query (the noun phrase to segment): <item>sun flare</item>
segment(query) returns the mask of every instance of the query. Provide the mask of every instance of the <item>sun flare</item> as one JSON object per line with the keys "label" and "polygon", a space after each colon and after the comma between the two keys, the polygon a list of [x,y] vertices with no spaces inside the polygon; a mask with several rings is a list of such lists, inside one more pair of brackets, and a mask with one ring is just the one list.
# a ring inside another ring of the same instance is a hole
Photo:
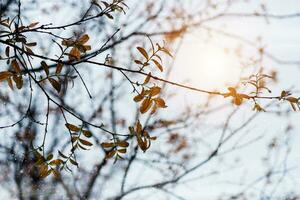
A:
{"label": "sun flare", "polygon": [[209,89],[223,89],[227,85],[236,81],[239,76],[239,70],[235,56],[225,52],[223,48],[204,44],[199,44],[189,43],[183,47],[182,51],[179,52],[176,69],[177,68],[179,74],[192,83],[197,85],[202,88]]}

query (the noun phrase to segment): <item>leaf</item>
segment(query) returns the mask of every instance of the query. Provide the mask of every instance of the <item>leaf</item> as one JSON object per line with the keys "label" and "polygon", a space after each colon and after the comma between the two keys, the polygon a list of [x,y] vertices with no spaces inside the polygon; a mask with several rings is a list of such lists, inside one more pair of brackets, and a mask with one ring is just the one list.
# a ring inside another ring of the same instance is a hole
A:
{"label": "leaf", "polygon": [[112,150],[114,151],[110,151],[110,152],[106,154],[105,159],[107,159],[111,158],[116,154],[116,150]]}
{"label": "leaf", "polygon": [[135,63],[140,65],[144,65],[142,64],[144,63],[139,60],[134,60]]}
{"label": "leaf", "polygon": [[168,55],[173,58],[173,56],[169,51],[169,50],[163,47],[162,49],[161,47],[161,51],[162,51]]}
{"label": "leaf", "polygon": [[113,19],[113,16],[108,13],[104,13],[109,19]]}
{"label": "leaf", "polygon": [[26,43],[26,46],[33,47],[37,45],[37,43],[35,42],[31,42],[33,43]]}
{"label": "leaf", "polygon": [[233,101],[235,105],[239,105],[238,106],[242,104],[243,100],[241,97],[237,96],[236,96]]}
{"label": "leaf", "polygon": [[152,60],[161,72],[163,72],[163,68],[161,64],[157,61],[154,59],[152,59]]}
{"label": "leaf", "polygon": [[7,79],[13,75],[14,74],[8,71],[2,71],[4,72],[0,72],[0,81],[3,81]]}
{"label": "leaf", "polygon": [[129,146],[129,143],[126,141],[119,141],[115,144],[117,144],[117,146],[122,147],[124,148]]}
{"label": "leaf", "polygon": [[296,105],[295,107],[294,103],[290,102],[290,104],[294,111],[296,111]]}
{"label": "leaf", "polygon": [[69,58],[70,60],[77,59],[75,60],[80,60],[80,52],[78,48],[74,47],[73,47],[70,52],[69,54]]}
{"label": "leaf", "polygon": [[10,47],[11,46],[7,46],[5,50],[5,54],[8,58],[9,57]]}
{"label": "leaf", "polygon": [[82,132],[85,137],[89,138],[93,135],[92,134],[91,132],[87,130],[83,130],[83,132]]}
{"label": "leaf", "polygon": [[86,140],[80,139],[79,138],[80,143],[87,146],[91,146],[94,145],[90,142]]}
{"label": "leaf", "polygon": [[113,143],[109,143],[103,142],[105,143],[101,143],[101,146],[104,148],[110,148],[115,146],[115,144]]}
{"label": "leaf", "polygon": [[145,49],[141,47],[137,47],[138,51],[148,60],[149,58],[148,54]]}
{"label": "leaf", "polygon": [[85,35],[81,36],[77,43],[81,45],[85,44],[89,39],[89,36],[87,34],[83,34]]}
{"label": "leaf", "polygon": [[142,114],[145,113],[151,108],[152,104],[153,101],[151,99],[147,98],[145,99],[144,99],[140,108],[140,111]]}
{"label": "leaf", "polygon": [[9,87],[13,90],[14,89],[13,84],[11,77],[7,78],[9,79],[6,79]]}
{"label": "leaf", "polygon": [[297,98],[293,97],[289,97],[285,99],[292,103],[298,103],[299,100]]}
{"label": "leaf", "polygon": [[160,87],[156,86],[157,87],[152,87],[150,90],[150,94],[149,94],[151,97],[156,95],[160,93],[161,89]]}
{"label": "leaf", "polygon": [[39,25],[39,22],[34,22],[30,24],[29,23],[28,27],[31,28],[35,27],[38,23]]}
{"label": "leaf", "polygon": [[70,158],[69,161],[70,159],[71,164],[72,164],[76,166],[78,166],[78,163],[74,160]]}
{"label": "leaf", "polygon": [[13,61],[12,59],[11,65],[14,70],[18,73],[21,73],[21,70],[19,65],[17,61],[16,60],[15,58]]}
{"label": "leaf", "polygon": [[72,124],[68,123],[66,123],[65,126],[71,131],[77,132],[81,130],[80,128]]}
{"label": "leaf", "polygon": [[125,154],[127,151],[127,149],[118,149],[117,151],[120,153]]}
{"label": "leaf", "polygon": [[53,154],[49,154],[46,159],[46,161],[50,161],[53,157]]}
{"label": "leaf", "polygon": [[63,64],[62,63],[58,63],[56,67],[56,72],[54,73],[59,74],[60,74],[62,70]]}
{"label": "leaf", "polygon": [[60,159],[57,159],[53,160],[48,164],[58,166],[59,165],[63,163],[64,162]]}
{"label": "leaf", "polygon": [[133,100],[136,102],[141,102],[139,101],[143,100],[144,96],[143,97],[140,93],[139,95],[135,96]]}
{"label": "leaf", "polygon": [[61,89],[61,85],[58,81],[54,79],[49,77],[48,79],[51,84],[55,90],[59,93]]}
{"label": "leaf", "polygon": [[145,79],[143,85],[144,85],[148,84],[151,78],[151,72],[150,72]]}
{"label": "leaf", "polygon": [[45,72],[48,77],[49,75],[49,68],[45,61],[43,61],[42,60],[41,65]]}
{"label": "leaf", "polygon": [[58,151],[59,155],[64,158],[67,158],[67,156],[66,156],[60,151]]}
{"label": "leaf", "polygon": [[162,108],[166,108],[167,107],[165,101],[161,98],[157,97],[159,98],[156,98],[154,99],[155,103],[157,106],[157,107]]}
{"label": "leaf", "polygon": [[20,76],[14,75],[13,78],[14,82],[15,82],[18,89],[21,89],[23,85],[23,79],[21,75]]}

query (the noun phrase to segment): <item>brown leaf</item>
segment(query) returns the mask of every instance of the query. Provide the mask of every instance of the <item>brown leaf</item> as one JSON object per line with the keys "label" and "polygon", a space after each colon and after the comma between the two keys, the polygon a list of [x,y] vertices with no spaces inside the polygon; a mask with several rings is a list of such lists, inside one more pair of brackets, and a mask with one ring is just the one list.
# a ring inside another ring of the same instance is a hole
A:
{"label": "brown leaf", "polygon": [[110,148],[115,146],[115,144],[111,142],[110,143],[104,142],[105,143],[101,143],[101,146],[104,148]]}
{"label": "brown leaf", "polygon": [[89,138],[93,135],[92,134],[91,132],[87,130],[83,130],[83,132],[82,132],[85,137]]}
{"label": "brown leaf", "polygon": [[145,49],[141,47],[137,47],[138,51],[148,60],[149,58],[148,54]]}
{"label": "brown leaf", "polygon": [[15,58],[14,60],[12,60],[11,64],[12,68],[16,71],[14,72],[21,73],[21,70],[19,65],[17,61],[16,60]]}
{"label": "brown leaf", "polygon": [[154,59],[152,59],[152,60],[161,72],[163,72],[163,68],[161,64],[157,61]]}
{"label": "brown leaf", "polygon": [[129,143],[126,141],[119,141],[115,144],[117,144],[117,146],[122,147],[124,148],[129,146]]}
{"label": "brown leaf", "polygon": [[77,43],[80,45],[82,45],[86,43],[89,39],[89,36],[87,34],[83,34],[85,35],[81,36]]}
{"label": "brown leaf", "polygon": [[58,63],[56,67],[56,72],[54,73],[59,74],[60,74],[62,70],[63,64],[62,63]]}
{"label": "brown leaf", "polygon": [[140,102],[144,97],[143,96],[139,94],[140,95],[135,96],[133,100],[136,102]]}
{"label": "brown leaf", "polygon": [[147,98],[145,99],[144,99],[140,107],[140,111],[142,114],[145,113],[151,108],[152,104],[153,101],[151,99]]}
{"label": "brown leaf", "polygon": [[151,97],[156,95],[160,93],[161,89],[160,87],[156,86],[154,88],[153,86],[150,90],[150,93],[149,94]]}
{"label": "brown leaf", "polygon": [[4,72],[0,72],[0,81],[3,81],[7,79],[13,75],[14,74],[8,71],[2,71]]}
{"label": "brown leaf", "polygon": [[79,138],[80,143],[87,146],[91,146],[94,145],[90,142],[86,140],[80,139]]}
{"label": "brown leaf", "polygon": [[42,60],[41,65],[45,72],[48,77],[49,75],[49,68],[45,61],[43,61]]}
{"label": "brown leaf", "polygon": [[58,81],[54,79],[49,77],[48,79],[54,89],[59,93],[61,89],[61,85]]}
{"label": "brown leaf", "polygon": [[155,103],[157,106],[157,107],[162,108],[166,108],[167,107],[164,100],[163,99],[158,97],[159,98],[156,98],[154,99]]}
{"label": "brown leaf", "polygon": [[69,54],[69,58],[70,60],[77,59],[75,60],[80,60],[80,52],[78,48],[74,47],[73,47],[70,52]]}
{"label": "brown leaf", "polygon": [[77,132],[81,130],[80,128],[72,124],[68,123],[66,123],[65,126],[71,131]]}
{"label": "brown leaf", "polygon": [[143,85],[144,85],[148,84],[151,78],[151,72],[150,72],[145,79]]}

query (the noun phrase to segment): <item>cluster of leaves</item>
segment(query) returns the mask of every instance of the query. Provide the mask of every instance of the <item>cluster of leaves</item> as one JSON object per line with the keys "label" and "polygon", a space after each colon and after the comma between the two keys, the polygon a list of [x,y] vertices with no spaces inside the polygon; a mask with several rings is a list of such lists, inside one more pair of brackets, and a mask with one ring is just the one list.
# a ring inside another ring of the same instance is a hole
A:
{"label": "cluster of leaves", "polygon": [[162,52],[170,56],[170,57],[174,57],[172,55],[167,48],[163,47],[161,47],[157,42],[156,44],[157,48],[154,47],[153,43],[150,38],[151,46],[152,50],[150,54],[142,47],[137,47],[137,49],[144,58],[144,60],[135,60],[135,63],[141,66],[140,68],[141,72],[145,67],[150,66],[150,62],[154,63],[157,68],[162,72],[163,72],[164,68],[162,64],[162,59],[159,53]]}
{"label": "cluster of leaves", "polygon": [[[88,150],[88,147],[91,147],[93,144],[85,138],[90,138],[92,137],[92,133],[89,130],[83,129],[83,126],[79,127],[75,125],[69,123],[65,124],[65,125],[70,132],[71,134],[72,147],[70,155],[68,156],[64,154],[60,151],[58,151],[58,154],[61,158],[54,159],[54,155],[52,153],[46,156],[44,156],[39,152],[42,150],[41,147],[35,149],[33,146],[36,161],[34,166],[38,168],[39,177],[44,178],[48,176],[52,173],[55,177],[59,177],[60,175],[60,171],[64,169],[67,169],[68,171],[72,171],[68,165],[68,163],[73,164],[71,165],[77,166],[79,165],[75,157],[75,150],[79,148],[83,150]],[[84,139],[83,136],[85,137]]]}
{"label": "cluster of leaves", "polygon": [[142,126],[140,122],[139,120],[134,127],[129,127],[130,134],[135,137],[140,148],[143,152],[147,152],[145,151],[150,148],[151,144],[151,140],[152,141],[156,140],[156,137],[151,137],[148,132]]}
{"label": "cluster of leaves", "polygon": [[71,49],[69,53],[66,53],[66,55],[68,55],[70,60],[80,60],[81,56],[81,53],[85,53],[89,50],[91,50],[91,46],[85,44],[88,42],[89,38],[90,37],[86,34],[85,34],[79,38],[74,40],[72,39],[66,39],[62,41],[62,45],[68,47],[68,48],[71,47]]}
{"label": "cluster of leaves", "polygon": [[253,110],[260,112],[266,112],[266,110],[258,103],[258,99],[262,98],[267,99],[275,99],[279,100],[288,101],[294,111],[299,110],[300,110],[300,98],[295,97],[288,91],[283,90],[280,95],[280,96],[271,97],[265,96],[261,96],[264,90],[271,94],[273,92],[267,87],[266,86],[266,79],[273,79],[274,81],[275,77],[274,76],[270,76],[266,74],[261,74],[259,73],[255,75],[251,75],[248,80],[244,82],[244,85],[250,85],[254,87],[254,90],[252,91],[248,94],[238,93],[236,89],[237,88],[229,87],[228,90],[230,92],[222,94],[225,97],[232,97],[233,99],[232,101],[234,105],[240,106],[243,102],[245,100],[249,100],[249,99],[253,100],[254,103]]}
{"label": "cluster of leaves", "polygon": [[101,146],[108,151],[105,158],[108,159],[114,157],[116,162],[118,159],[123,159],[122,154],[125,154],[127,152],[127,148],[129,145],[129,143],[128,142],[124,140],[122,141],[114,138],[111,142],[105,142],[101,143]]}
{"label": "cluster of leaves", "polygon": [[284,100],[289,102],[291,106],[294,111],[297,111],[297,107],[299,111],[300,109],[300,98],[297,98],[290,95],[293,95],[289,92],[284,90],[282,92],[281,91],[280,100]]}
{"label": "cluster of leaves", "polygon": [[[2,37],[7,36],[8,38],[4,41],[10,44],[12,46],[18,46],[23,52],[27,52],[29,54],[33,54],[32,47],[36,46],[38,44],[35,42],[28,42],[26,36],[22,33],[28,31],[32,29],[37,26],[40,22],[33,22],[26,26],[17,24],[16,22],[16,18],[15,18],[11,20],[9,18],[5,18],[7,19],[0,20],[0,26],[4,28],[0,32],[2,36]],[[8,59],[7,63],[9,63],[10,53],[10,46],[8,45],[5,50],[5,55],[6,55]]]}
{"label": "cluster of leaves", "polygon": [[[160,97],[161,91],[161,87],[154,85],[150,85],[151,78],[153,77],[151,72],[149,72],[145,79],[143,83],[135,83],[131,82],[133,85],[135,90],[134,91],[138,93],[133,99],[135,102],[140,103],[139,110],[141,114],[144,114],[151,110],[150,115],[154,114],[158,108],[165,108],[167,107],[164,99]],[[151,44],[151,53],[149,53],[142,47],[137,47],[138,52],[142,55],[143,59],[141,60],[135,60],[134,62],[140,66],[140,72],[143,72],[149,65],[150,67],[152,62],[162,73],[164,69],[162,62],[162,59],[159,53],[162,52],[171,57],[173,57],[167,48],[160,46],[158,43],[156,44],[157,48],[154,47],[153,43],[149,37]],[[130,126],[129,128],[130,136],[135,137],[138,145],[143,152],[150,148],[152,141],[156,140],[156,137],[151,137],[147,131],[141,125],[139,120],[134,127]],[[120,141],[114,137],[111,142],[102,143],[102,147],[109,150],[107,154],[106,158],[111,158],[115,156],[116,160],[123,157],[120,155],[126,153],[126,148],[130,145],[125,141]],[[139,93],[136,87],[141,87],[141,91]]]}
{"label": "cluster of leaves", "polygon": [[83,129],[83,126],[79,127],[75,125],[68,123],[65,125],[71,133],[72,137],[71,139],[73,148],[72,149],[71,151],[73,152],[78,148],[82,149],[83,150],[88,150],[87,147],[91,147],[93,144],[89,141],[85,139],[82,138],[82,136],[85,136],[86,138],[90,138],[92,137],[92,133],[88,130]]}
{"label": "cluster of leaves", "polygon": [[143,86],[141,93],[134,97],[134,101],[137,102],[141,102],[140,109],[139,109],[142,114],[143,114],[150,110],[151,106],[152,107],[151,114],[154,114],[158,108],[165,108],[167,107],[165,102],[162,98],[158,97],[155,97],[161,92],[161,88],[157,86],[154,86],[148,89],[144,89],[144,87]]}
{"label": "cluster of leaves", "polygon": [[109,13],[116,11],[126,13],[124,7],[128,8],[127,4],[123,1],[125,0],[114,0],[110,3],[108,3],[104,1],[100,1],[100,2],[96,0],[92,0],[92,3],[100,9],[103,14],[104,15],[110,19],[114,19],[114,17]]}
{"label": "cluster of leaves", "polygon": [[19,90],[20,89],[23,87],[23,82],[22,71],[16,59],[13,59],[10,64],[12,70],[8,71],[4,71],[0,72],[0,82],[3,81],[7,81],[9,87],[13,90],[14,90],[14,86],[13,84],[14,82],[16,86]]}

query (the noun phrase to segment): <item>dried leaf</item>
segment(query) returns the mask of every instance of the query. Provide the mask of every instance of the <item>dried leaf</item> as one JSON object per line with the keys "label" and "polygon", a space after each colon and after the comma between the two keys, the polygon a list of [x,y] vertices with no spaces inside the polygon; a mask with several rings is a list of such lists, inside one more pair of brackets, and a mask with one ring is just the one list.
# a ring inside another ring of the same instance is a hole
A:
{"label": "dried leaf", "polygon": [[68,123],[66,123],[65,126],[71,131],[77,132],[81,130],[80,128],[72,124]]}
{"label": "dried leaf", "polygon": [[74,47],[73,47],[70,52],[69,54],[69,58],[70,60],[77,59],[75,60],[80,60],[80,52],[78,48]]}
{"label": "dried leaf", "polygon": [[61,85],[58,81],[54,79],[49,77],[48,79],[51,84],[55,90],[59,93],[61,89]]}
{"label": "dried leaf", "polygon": [[0,81],[3,81],[7,79],[13,75],[14,74],[8,71],[2,71],[4,72],[0,72]]}
{"label": "dried leaf", "polygon": [[161,72],[163,72],[163,68],[161,64],[157,61],[154,59],[152,59],[152,60]]}
{"label": "dried leaf", "polygon": [[90,142],[86,140],[80,139],[79,138],[80,143],[87,146],[91,146],[94,145]]}
{"label": "dried leaf", "polygon": [[151,108],[152,104],[153,101],[151,99],[147,98],[145,99],[144,99],[141,105],[140,110],[140,111],[142,114],[145,113]]}
{"label": "dried leaf", "polygon": [[49,75],[49,68],[45,61],[43,61],[42,60],[41,65],[45,72],[48,77]]}
{"label": "dried leaf", "polygon": [[148,54],[145,49],[141,47],[137,47],[138,51],[148,60],[149,58]]}

